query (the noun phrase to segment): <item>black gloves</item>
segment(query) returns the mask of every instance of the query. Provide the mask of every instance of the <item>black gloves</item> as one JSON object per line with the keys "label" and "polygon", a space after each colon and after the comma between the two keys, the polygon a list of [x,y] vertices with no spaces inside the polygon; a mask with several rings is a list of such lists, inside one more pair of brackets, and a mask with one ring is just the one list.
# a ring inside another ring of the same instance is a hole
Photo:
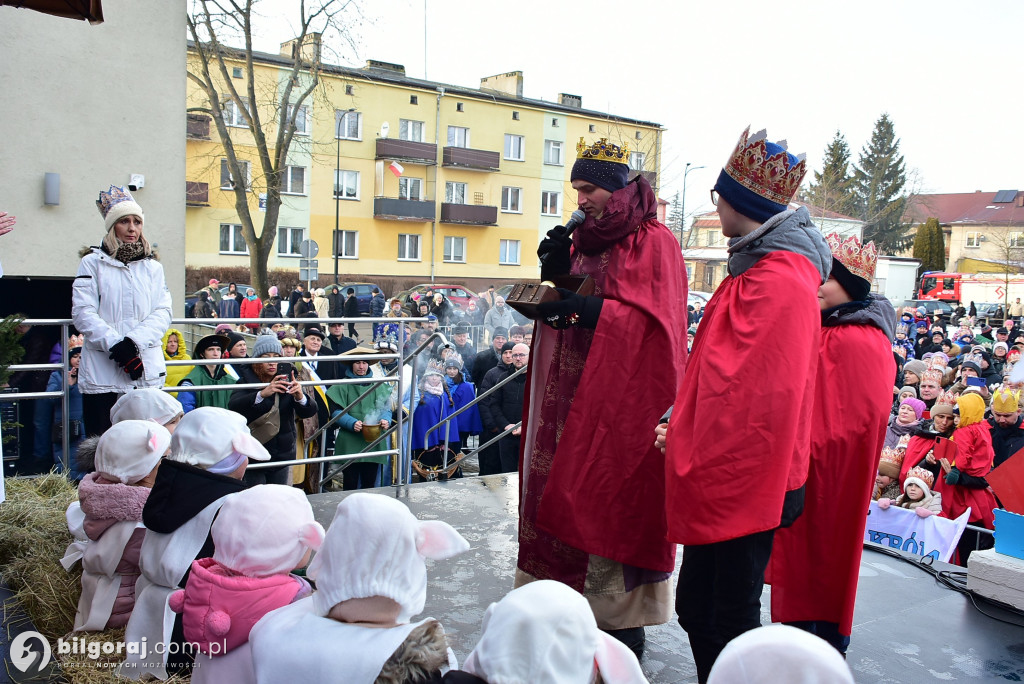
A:
{"label": "black gloves", "polygon": [[537,252],[541,265],[541,280],[550,280],[555,276],[564,275],[569,273],[571,266],[570,254],[569,250],[572,243],[571,236],[567,235],[567,229],[563,226],[557,226],[547,232],[547,236],[540,242]]}
{"label": "black gloves", "polygon": [[541,321],[555,329],[562,329],[572,326],[595,329],[598,322],[603,304],[603,299],[596,296],[583,296],[564,288],[555,288],[561,297],[558,301],[544,302],[537,305],[537,310]]}
{"label": "black gloves", "polygon": [[131,338],[126,337],[110,348],[109,358],[115,361],[129,376],[133,380],[137,380],[142,377],[144,371],[144,367],[139,355],[138,347]]}

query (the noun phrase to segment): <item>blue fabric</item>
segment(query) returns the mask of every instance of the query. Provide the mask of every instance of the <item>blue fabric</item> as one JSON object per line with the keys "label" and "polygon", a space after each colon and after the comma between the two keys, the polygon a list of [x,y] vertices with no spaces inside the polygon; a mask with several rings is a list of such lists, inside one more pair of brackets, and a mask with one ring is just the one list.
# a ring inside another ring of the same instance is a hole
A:
{"label": "blue fabric", "polygon": [[[77,457],[78,447],[84,437],[82,398],[77,382],[68,391],[69,421],[69,429],[74,435],[76,426],[79,437],[69,442],[69,464],[68,477],[73,481],[80,481],[85,473],[79,471],[77,467]],[[60,399],[41,400],[40,404],[49,404],[52,409],[52,425],[60,424],[62,417],[62,408]],[[64,370],[57,370],[52,372],[47,385],[46,391],[62,391]],[[58,472],[63,472],[63,442],[53,442],[52,449],[54,463]],[[48,430],[45,436],[48,444],[51,440],[51,435]]]}
{"label": "blue fabric", "polygon": [[[416,404],[413,419],[411,439],[411,445],[413,449],[424,449],[424,440],[427,430],[439,423],[452,412],[447,396],[443,395],[439,396],[426,393],[422,393],[422,402]],[[426,442],[426,449],[444,442],[444,432],[442,428],[434,431],[429,435],[429,441]]]}
{"label": "blue fabric", "polygon": [[777,214],[786,210],[787,206],[772,201],[746,188],[722,170],[714,188],[729,204],[741,214],[762,224]]}
{"label": "blue fabric", "polygon": [[577,159],[571,171],[571,180],[582,180],[587,181],[610,192],[614,192],[626,187],[628,176],[628,166],[622,163],[593,159]]}
{"label": "blue fabric", "polygon": [[[460,433],[479,435],[483,429],[481,417],[477,405],[474,406],[457,417],[458,429]],[[477,396],[472,384],[466,382],[451,386],[453,400],[455,405],[453,411],[457,411],[472,402]]]}

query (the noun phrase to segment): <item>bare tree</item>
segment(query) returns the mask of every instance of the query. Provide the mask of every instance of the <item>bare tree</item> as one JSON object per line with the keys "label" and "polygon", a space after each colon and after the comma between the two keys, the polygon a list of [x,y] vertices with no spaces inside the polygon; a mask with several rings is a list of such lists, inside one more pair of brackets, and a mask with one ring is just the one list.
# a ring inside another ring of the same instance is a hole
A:
{"label": "bare tree", "polygon": [[1024,232],[1011,225],[1003,226],[989,225],[990,230],[985,233],[985,238],[991,242],[990,253],[994,253],[997,261],[993,264],[1001,275],[1004,283],[1003,306],[1003,312],[1009,312],[1010,286],[1011,276],[1018,275],[1024,270]]}

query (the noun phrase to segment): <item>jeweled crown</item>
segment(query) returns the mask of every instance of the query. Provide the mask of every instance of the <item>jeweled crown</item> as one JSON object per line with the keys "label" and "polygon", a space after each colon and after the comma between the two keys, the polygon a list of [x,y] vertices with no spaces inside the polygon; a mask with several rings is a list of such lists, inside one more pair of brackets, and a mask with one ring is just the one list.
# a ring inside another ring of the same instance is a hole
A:
{"label": "jeweled crown", "polygon": [[916,466],[909,469],[906,475],[908,479],[912,477],[919,479],[923,482],[930,488],[932,487],[934,480],[934,474],[930,471],[920,466]]}
{"label": "jeweled crown", "polygon": [[844,240],[836,233],[831,233],[825,238],[833,256],[837,259],[854,275],[871,282],[874,276],[878,255],[878,251],[874,242],[862,244],[856,236],[852,235]]}
{"label": "jeweled crown", "polygon": [[444,375],[444,371],[442,363],[436,359],[430,359],[424,372],[423,375],[437,375],[442,376]]}
{"label": "jeweled crown", "polygon": [[751,137],[748,126],[744,131],[724,168],[728,175],[747,189],[778,204],[787,205],[796,192],[807,170],[805,155],[795,155],[796,162],[792,163],[790,159],[791,155],[786,151],[787,143],[783,140],[774,144],[782,148],[778,153],[770,154],[767,147],[767,132],[763,129]]}
{"label": "jeweled crown", "polygon": [[100,191],[99,198],[96,202],[98,209],[103,217],[105,218],[113,206],[126,201],[135,201],[127,189],[123,187],[111,185],[109,191]]}
{"label": "jeweled crown", "polygon": [[601,138],[588,146],[583,137],[580,137],[577,147],[577,159],[589,159],[619,163],[629,165],[629,148],[627,143],[620,146],[607,142],[607,138]]}
{"label": "jeweled crown", "polygon": [[1013,413],[1018,411],[1021,395],[1021,390],[1013,390],[1003,387],[1001,387],[993,393],[991,406],[993,411],[1004,413]]}
{"label": "jeweled crown", "polygon": [[981,354],[972,352],[964,355],[961,364],[970,362],[976,365],[980,368],[983,358]]}

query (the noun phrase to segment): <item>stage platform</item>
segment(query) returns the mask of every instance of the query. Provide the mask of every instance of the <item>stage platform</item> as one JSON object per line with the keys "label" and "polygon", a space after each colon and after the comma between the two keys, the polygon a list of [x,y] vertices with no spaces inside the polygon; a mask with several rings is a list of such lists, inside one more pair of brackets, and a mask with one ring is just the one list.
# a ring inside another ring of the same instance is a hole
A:
{"label": "stage platform", "polygon": [[[1018,626],[1024,619],[981,603],[983,610],[1015,623],[1010,625],[978,612],[968,597],[938,585],[929,574],[905,562],[871,549],[869,544],[862,561],[854,627],[848,661],[858,684],[917,684],[932,682],[1024,681],[1024,627]],[[512,588],[517,552],[516,530],[518,477],[501,475],[469,478],[443,483],[428,483],[368,491],[394,497],[407,504],[419,519],[440,519],[454,526],[471,544],[471,551],[450,560],[429,563],[428,594],[424,615],[440,619],[461,663],[479,639],[482,615],[489,604],[498,600]],[[695,669],[684,631],[675,622],[647,629],[647,649],[641,663],[652,684],[672,684],[696,681]],[[325,527],[330,523],[337,504],[349,493],[329,493],[309,497],[317,518]],[[770,588],[766,587],[762,600],[762,623],[769,623]]]}

